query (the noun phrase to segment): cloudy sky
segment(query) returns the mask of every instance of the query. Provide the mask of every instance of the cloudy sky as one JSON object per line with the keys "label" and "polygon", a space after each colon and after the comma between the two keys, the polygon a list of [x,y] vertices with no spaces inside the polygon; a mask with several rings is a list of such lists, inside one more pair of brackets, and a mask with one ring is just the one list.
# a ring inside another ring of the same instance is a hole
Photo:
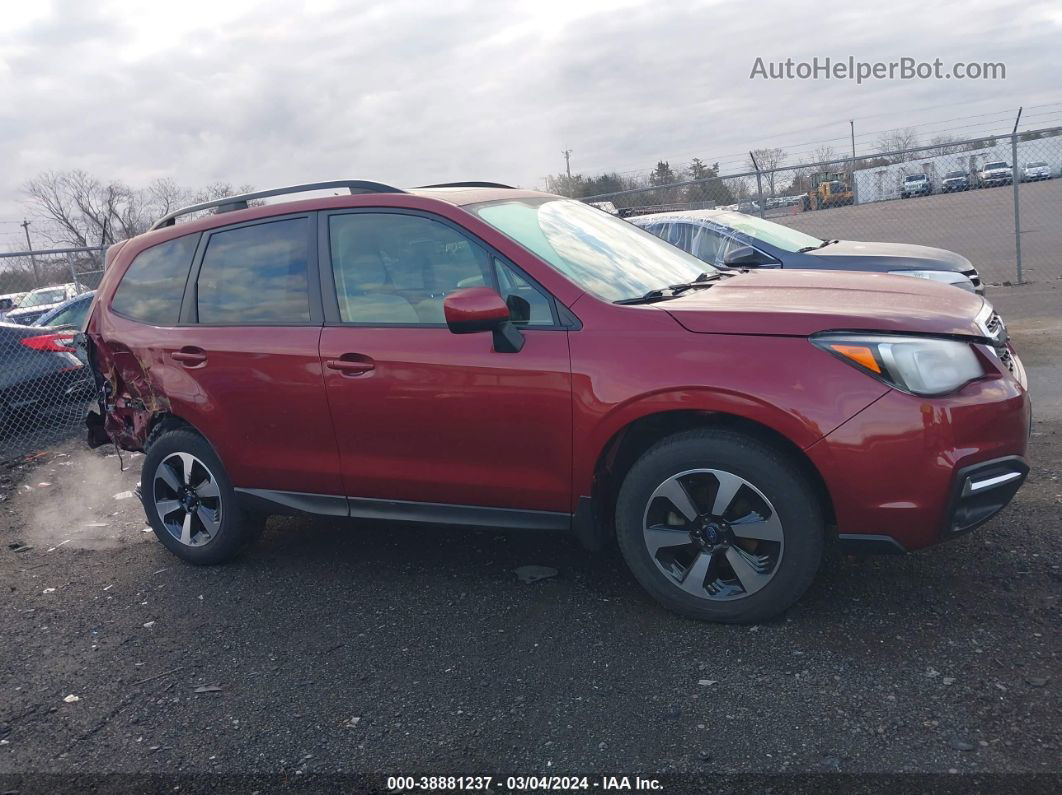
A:
{"label": "cloudy sky", "polygon": [[[219,180],[265,186],[346,176],[405,184],[479,178],[535,186],[564,167],[561,149],[571,149],[573,171],[649,170],[658,158],[681,164],[693,156],[737,168],[749,147],[782,146],[797,160],[825,141],[847,150],[850,117],[856,120],[857,148],[870,152],[881,130],[918,124],[924,139],[943,132],[964,135],[1009,130],[1016,106],[1025,105],[1029,128],[1062,124],[1057,58],[1062,42],[1062,6],[1056,0],[937,2],[903,0],[807,4],[784,1],[551,0],[475,2],[460,0],[253,2],[230,0],[160,2],[89,0],[0,0],[0,248],[11,249],[18,241],[22,183],[42,170],[78,168],[137,186],[162,176],[192,187]],[[768,61],[851,56],[864,60],[1003,61],[1007,80],[768,81],[749,78],[756,56]]]}

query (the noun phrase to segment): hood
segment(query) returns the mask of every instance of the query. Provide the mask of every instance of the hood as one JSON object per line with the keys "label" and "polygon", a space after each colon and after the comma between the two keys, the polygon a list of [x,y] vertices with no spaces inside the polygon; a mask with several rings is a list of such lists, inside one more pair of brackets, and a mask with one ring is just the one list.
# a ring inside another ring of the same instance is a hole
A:
{"label": "hood", "polygon": [[913,244],[851,241],[842,240],[823,248],[806,253],[812,256],[825,258],[842,257],[848,260],[857,260],[860,267],[874,267],[883,270],[942,270],[960,272],[972,269],[972,265],[966,257],[948,250]]}
{"label": "hood", "polygon": [[983,336],[975,320],[985,301],[981,297],[948,285],[917,278],[872,273],[771,269],[744,273],[718,282],[712,288],[691,290],[678,298],[656,304],[691,332],[706,333],[804,336],[827,330],[860,330],[889,332]]}

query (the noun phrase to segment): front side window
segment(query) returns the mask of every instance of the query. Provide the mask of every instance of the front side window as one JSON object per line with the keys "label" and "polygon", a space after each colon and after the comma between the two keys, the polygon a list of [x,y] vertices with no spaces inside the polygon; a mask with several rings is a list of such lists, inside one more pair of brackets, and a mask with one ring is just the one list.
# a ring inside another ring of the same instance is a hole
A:
{"label": "front side window", "polygon": [[722,265],[730,238],[710,227],[698,225],[693,228],[693,232],[690,251],[701,260],[717,265]]}
{"label": "front side window", "polygon": [[491,202],[465,207],[488,224],[536,255],[584,289],[606,300],[612,301],[639,297],[651,290],[694,280],[710,266],[632,224],[574,200],[543,198],[529,198]]}
{"label": "front side window", "polygon": [[197,281],[198,320],[200,324],[278,325],[308,323],[310,318],[307,266],[309,257],[308,218],[297,218],[264,223],[216,232],[209,239]]}
{"label": "front side window", "polygon": [[178,320],[187,278],[199,237],[195,234],[183,236],[149,248],[137,255],[124,275],[113,297],[111,306],[114,311],[127,317],[154,325],[165,326],[175,325]]}
{"label": "front side window", "polygon": [[547,295],[512,268],[499,260],[494,259],[499,291],[510,310],[510,316],[513,324],[521,327],[550,326],[554,324],[551,300]]}
{"label": "front side window", "polygon": [[445,325],[443,302],[447,294],[462,288],[493,285],[492,259],[488,252],[445,223],[421,216],[393,213],[354,213],[330,216],[329,221],[330,252],[340,315],[342,322],[382,325]]}

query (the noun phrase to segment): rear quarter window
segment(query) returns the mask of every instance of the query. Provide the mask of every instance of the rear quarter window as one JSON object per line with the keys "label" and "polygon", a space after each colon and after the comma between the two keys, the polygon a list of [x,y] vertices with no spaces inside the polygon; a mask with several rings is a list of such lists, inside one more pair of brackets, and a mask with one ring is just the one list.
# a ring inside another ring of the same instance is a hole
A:
{"label": "rear quarter window", "polygon": [[174,239],[145,250],[136,256],[124,275],[115,293],[111,303],[112,310],[124,316],[153,325],[164,326],[175,325],[178,320],[186,282],[199,237],[195,234]]}

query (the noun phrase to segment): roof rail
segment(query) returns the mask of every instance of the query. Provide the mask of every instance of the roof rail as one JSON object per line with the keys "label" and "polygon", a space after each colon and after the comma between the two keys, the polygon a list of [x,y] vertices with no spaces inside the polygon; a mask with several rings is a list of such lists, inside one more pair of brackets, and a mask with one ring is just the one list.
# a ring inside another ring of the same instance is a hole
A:
{"label": "roof rail", "polygon": [[459,182],[444,183],[418,186],[418,189],[425,189],[455,187],[480,188],[489,188],[516,189],[512,186],[500,183],[481,181],[465,181]]}
{"label": "roof rail", "polygon": [[174,225],[178,217],[213,208],[219,213],[248,208],[250,201],[274,196],[340,188],[348,189],[351,194],[376,193],[405,193],[402,189],[377,182],[361,180],[334,180],[321,182],[303,184],[230,196],[181,208],[162,217],[151,226],[151,231]]}

